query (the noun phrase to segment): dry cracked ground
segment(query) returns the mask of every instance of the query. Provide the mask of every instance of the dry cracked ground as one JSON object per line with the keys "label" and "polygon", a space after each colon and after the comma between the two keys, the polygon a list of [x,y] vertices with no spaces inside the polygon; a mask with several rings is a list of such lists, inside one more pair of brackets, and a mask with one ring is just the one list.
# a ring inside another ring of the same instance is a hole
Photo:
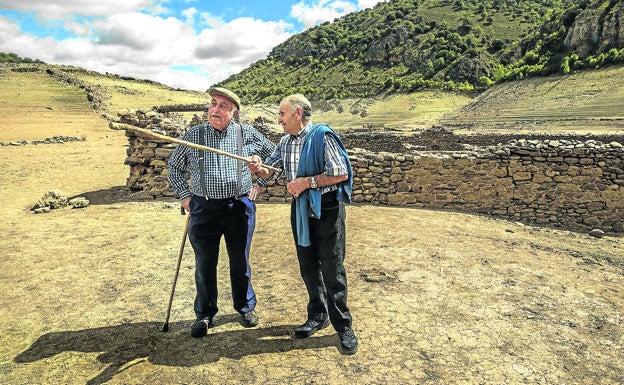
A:
{"label": "dry cracked ground", "polygon": [[[123,188],[129,169],[124,165],[126,138],[101,124],[86,132],[81,142],[0,147],[0,202],[0,292],[0,383],[5,384],[579,384],[624,384],[624,262],[624,237],[594,238],[582,233],[528,226],[475,215],[415,209],[349,205],[348,210],[348,253],[349,301],[361,347],[355,356],[340,355],[336,333],[330,327],[305,340],[291,339],[293,328],[305,320],[306,292],[300,279],[289,228],[287,204],[259,204],[257,229],[252,249],[253,282],[258,295],[260,323],[255,329],[242,328],[232,308],[225,251],[219,263],[220,311],[207,338],[191,339],[194,261],[189,243],[185,247],[167,334],[162,329],[185,224],[175,201],[134,201]],[[92,204],[82,209],[57,209],[45,214],[32,214],[29,208],[49,190],[58,190],[68,197],[85,196]],[[23,133],[4,133],[0,141],[30,139]]]}

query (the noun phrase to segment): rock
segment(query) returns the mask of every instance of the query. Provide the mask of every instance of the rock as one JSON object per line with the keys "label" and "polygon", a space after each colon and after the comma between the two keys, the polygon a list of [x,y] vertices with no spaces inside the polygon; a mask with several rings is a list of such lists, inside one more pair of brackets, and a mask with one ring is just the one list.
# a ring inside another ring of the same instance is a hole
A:
{"label": "rock", "polygon": [[[35,204],[31,209],[33,212],[37,211],[37,213],[46,212],[50,210],[55,209],[66,207],[68,204],[68,199],[60,192],[56,190],[49,191],[38,201]],[[47,207],[47,211],[42,211],[37,209],[43,209]]]}
{"label": "rock", "polygon": [[604,237],[605,234],[604,231],[603,231],[599,229],[594,229],[590,231],[589,234],[590,235],[597,238],[601,238]]}
{"label": "rock", "polygon": [[77,197],[79,198],[74,198],[69,201],[69,205],[70,205],[74,208],[82,208],[87,207],[90,203],[90,201],[83,197]]}

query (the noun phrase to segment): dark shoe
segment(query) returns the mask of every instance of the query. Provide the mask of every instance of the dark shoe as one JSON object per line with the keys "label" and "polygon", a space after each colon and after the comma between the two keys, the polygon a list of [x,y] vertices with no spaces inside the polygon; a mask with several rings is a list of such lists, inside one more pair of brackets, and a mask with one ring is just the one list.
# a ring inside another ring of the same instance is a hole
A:
{"label": "dark shoe", "polygon": [[295,338],[306,338],[311,336],[317,331],[325,328],[329,326],[329,320],[330,319],[326,318],[322,321],[308,320],[302,325],[296,328],[295,329]]}
{"label": "dark shoe", "polygon": [[339,336],[341,344],[341,354],[353,354],[357,352],[358,346],[358,342],[357,338],[355,334],[351,328],[347,328],[343,331],[339,332]]}
{"label": "dark shoe", "polygon": [[242,314],[242,322],[243,326],[247,328],[254,327],[259,323],[259,318],[253,309],[252,311],[245,313]]}
{"label": "dark shoe", "polygon": [[203,337],[207,335],[207,329],[213,327],[213,323],[212,319],[208,318],[204,318],[206,319],[198,319],[193,323],[191,332],[191,336],[195,338],[199,338]]}

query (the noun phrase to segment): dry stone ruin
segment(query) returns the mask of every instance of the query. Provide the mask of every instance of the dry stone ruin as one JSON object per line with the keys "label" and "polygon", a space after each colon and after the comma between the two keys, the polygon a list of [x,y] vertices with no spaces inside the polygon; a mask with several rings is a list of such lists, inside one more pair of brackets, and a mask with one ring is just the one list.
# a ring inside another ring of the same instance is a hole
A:
{"label": "dry stone ruin", "polygon": [[[448,210],[487,215],[528,224],[564,228],[579,231],[594,231],[624,235],[624,138],[614,137],[595,138],[562,136],[520,137],[506,136],[471,139],[472,143],[460,143],[454,135],[443,129],[437,128],[428,132],[411,136],[378,138],[378,143],[369,143],[374,136],[363,139],[363,134],[341,134],[349,151],[354,172],[353,203]],[[167,160],[176,145],[162,140],[138,136],[130,131],[125,131],[129,141],[125,163],[131,168],[126,187],[147,199],[175,198],[167,180]],[[161,113],[154,109],[149,111],[123,111],[119,113],[119,123],[130,124],[177,138],[186,129],[183,120],[174,112],[166,111]],[[287,202],[291,200],[282,179],[266,187],[259,201],[270,202]],[[282,134],[269,132],[260,122],[249,122],[275,142]],[[190,125],[200,123],[205,117],[195,116]],[[111,122],[110,127],[119,129],[118,123]]]}

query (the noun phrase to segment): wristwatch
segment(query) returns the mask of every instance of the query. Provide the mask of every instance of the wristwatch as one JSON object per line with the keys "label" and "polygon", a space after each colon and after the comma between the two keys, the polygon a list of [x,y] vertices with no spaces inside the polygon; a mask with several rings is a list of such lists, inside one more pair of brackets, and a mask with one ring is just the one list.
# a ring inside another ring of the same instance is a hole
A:
{"label": "wristwatch", "polygon": [[319,186],[318,185],[314,177],[315,176],[311,176],[310,183],[310,188],[315,189]]}

